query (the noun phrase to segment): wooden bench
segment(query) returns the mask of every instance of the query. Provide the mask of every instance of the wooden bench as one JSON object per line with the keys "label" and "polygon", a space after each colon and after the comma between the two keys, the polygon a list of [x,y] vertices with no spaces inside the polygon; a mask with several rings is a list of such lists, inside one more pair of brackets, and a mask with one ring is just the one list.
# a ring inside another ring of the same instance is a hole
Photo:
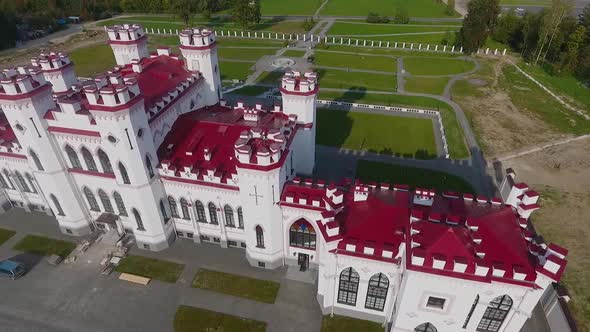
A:
{"label": "wooden bench", "polygon": [[147,285],[150,281],[152,279],[136,275],[126,273],[122,273],[119,277],[120,280],[123,280],[143,285]]}

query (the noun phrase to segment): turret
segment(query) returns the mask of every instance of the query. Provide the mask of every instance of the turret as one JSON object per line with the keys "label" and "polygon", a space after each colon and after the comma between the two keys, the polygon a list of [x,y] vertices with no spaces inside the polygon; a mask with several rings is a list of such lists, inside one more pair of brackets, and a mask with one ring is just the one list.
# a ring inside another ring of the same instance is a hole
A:
{"label": "turret", "polygon": [[59,94],[68,91],[74,84],[78,83],[75,73],[73,64],[70,60],[68,55],[63,53],[56,53],[52,52],[48,54],[41,54],[37,57],[30,60],[33,67],[41,71],[46,81],[49,81],[53,86],[53,91]]}
{"label": "turret", "polygon": [[109,38],[109,43],[113,51],[118,66],[126,65],[131,63],[131,60],[136,59],[140,60],[149,57],[149,54],[147,46],[147,37],[142,26],[137,24],[124,24],[105,27]]}

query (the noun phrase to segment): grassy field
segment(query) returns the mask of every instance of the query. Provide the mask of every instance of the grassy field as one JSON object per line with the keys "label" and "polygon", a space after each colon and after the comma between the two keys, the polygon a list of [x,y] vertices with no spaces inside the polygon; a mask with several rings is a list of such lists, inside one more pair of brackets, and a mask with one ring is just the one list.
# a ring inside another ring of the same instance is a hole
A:
{"label": "grassy field", "polygon": [[309,16],[313,15],[317,8],[321,5],[322,1],[318,0],[284,0],[280,1],[272,0],[261,0],[261,9],[262,15],[309,15]]}
{"label": "grassy field", "polygon": [[335,22],[330,28],[327,35],[360,35],[383,34],[396,34],[411,33],[434,32],[456,31],[460,30],[458,26],[434,25],[422,25],[418,24],[414,25],[410,24],[369,24],[362,22]]}
{"label": "grassy field", "polygon": [[224,61],[220,61],[220,71],[222,80],[233,80],[231,79],[245,80],[251,72],[250,67],[252,67],[253,63],[236,62]]}
{"label": "grassy field", "polygon": [[222,37],[224,38],[218,38],[216,42],[218,43],[220,48],[225,47],[272,47],[281,48],[283,44],[279,41],[275,40],[255,39],[233,38],[228,38]]}
{"label": "grassy field", "polygon": [[435,158],[437,153],[433,130],[432,120],[426,119],[355,112],[348,112],[336,110],[319,109],[317,113],[317,128],[316,144],[347,148],[355,150],[365,150],[392,155],[405,155],[424,159]]}
{"label": "grassy field", "polygon": [[[418,45],[422,44],[422,49],[426,49],[426,44],[431,44],[430,49],[434,51],[434,45],[440,45],[439,50],[444,45],[451,45],[453,41],[453,36],[448,42],[444,42],[448,35],[444,32],[434,32],[436,33],[420,34],[411,34],[387,36],[364,36],[352,37],[361,40],[368,40],[366,45],[370,45],[370,41],[375,41],[375,46],[378,46],[378,41],[384,42],[381,46],[386,46],[386,42],[390,42],[390,47],[393,47],[395,42],[397,42],[400,49],[406,42],[405,48],[418,50],[420,46]],[[357,43],[353,39],[353,44]],[[360,46],[362,42],[359,41]]]}
{"label": "grassy field", "polygon": [[0,245],[1,245],[7,241],[9,239],[17,233],[11,230],[1,229],[0,230]]}
{"label": "grassy field", "polygon": [[430,189],[435,189],[440,192],[449,191],[474,193],[473,187],[463,179],[456,176],[441,172],[427,169],[409,167],[382,163],[364,160],[360,160],[357,166],[356,177],[366,182],[374,181],[408,185],[412,188],[418,187]]}
{"label": "grassy field", "polygon": [[268,87],[260,86],[246,86],[232,92],[230,93],[235,94],[237,94],[247,96],[257,96],[269,90],[269,88]]}
{"label": "grassy field", "polygon": [[301,50],[297,50],[289,49],[283,53],[283,56],[288,57],[302,57],[305,55],[306,51]]}
{"label": "grassy field", "polygon": [[116,271],[123,273],[128,273],[162,281],[164,282],[175,283],[178,279],[184,268],[184,265],[182,264],[140,256],[135,256],[131,255],[123,259],[119,266],[117,266]]}
{"label": "grassy field", "polygon": [[67,257],[76,247],[76,244],[72,242],[48,238],[43,236],[31,235],[27,235],[12,248],[16,250],[43,256],[58,255],[63,258]]}
{"label": "grassy field", "polygon": [[326,51],[316,50],[314,56],[314,63],[319,66],[325,66],[349,68],[381,71],[385,71],[395,73],[397,69],[397,63],[395,58],[382,56],[378,56],[359,54],[349,54]]}
{"label": "grassy field", "polygon": [[404,57],[404,69],[414,75],[447,75],[463,73],[473,69],[475,66],[473,62],[467,60],[448,58],[411,57]]}
{"label": "grassy field", "polygon": [[335,315],[331,317],[327,315],[322,318],[321,332],[355,332],[359,331],[368,332],[382,332],[383,328],[381,324],[369,321],[356,319],[349,317]]}
{"label": "grassy field", "polygon": [[539,6],[545,6],[549,7],[551,5],[551,1],[549,0],[501,0],[500,3],[501,5],[512,6],[524,5]]}
{"label": "grassy field", "polygon": [[284,74],[284,72],[279,70],[274,71],[270,72],[265,72],[260,75],[256,81],[257,83],[274,84],[278,87],[279,83],[279,82]]}
{"label": "grassy field", "polygon": [[[390,48],[381,48],[359,47],[350,46],[342,45],[329,45],[323,49],[318,50],[331,51],[352,52],[352,53],[368,55],[381,55],[402,56],[406,57],[411,56],[433,58],[454,58],[462,56],[464,54],[455,53],[457,54],[441,53],[427,53],[415,51],[408,51],[410,50],[403,51],[398,49],[394,49],[392,44]],[[397,45],[400,47],[402,45]],[[407,47],[409,48],[409,44]]]}
{"label": "grassy field", "polygon": [[[434,0],[367,0],[363,1],[349,0],[330,0],[321,11],[321,15],[348,16],[366,16],[370,12],[376,12],[380,14],[393,17],[397,8],[406,8],[410,17],[450,17],[444,13],[446,5],[442,2],[438,2]],[[456,12],[454,16],[459,16]]]}
{"label": "grassy field", "polygon": [[328,88],[361,90],[396,91],[397,83],[396,76],[392,74],[390,75],[359,72],[349,72],[338,70],[333,70],[317,69],[319,83],[321,87]]}
{"label": "grassy field", "polygon": [[175,332],[212,332],[216,331],[220,332],[225,331],[262,332],[266,331],[266,323],[225,314],[189,306],[181,305],[176,311],[173,324]]}
{"label": "grassy field", "polygon": [[266,55],[273,55],[277,49],[269,48],[228,48],[220,47],[218,50],[218,55],[221,60],[229,59],[242,60],[250,60],[255,61],[262,57]]}
{"label": "grassy field", "polygon": [[445,87],[450,79],[446,77],[404,77],[405,83],[405,90],[409,92],[423,93],[441,95],[443,94]]}
{"label": "grassy field", "polygon": [[76,74],[82,77],[89,77],[113,68],[116,64],[112,49],[108,44],[100,44],[75,50],[69,53],[70,59],[74,62]]}
{"label": "grassy field", "polygon": [[245,298],[256,301],[267,303],[274,303],[280,287],[280,283],[266,280],[261,280],[243,276],[216,271],[203,269],[199,269],[192,283],[192,287],[205,289],[221,293]]}

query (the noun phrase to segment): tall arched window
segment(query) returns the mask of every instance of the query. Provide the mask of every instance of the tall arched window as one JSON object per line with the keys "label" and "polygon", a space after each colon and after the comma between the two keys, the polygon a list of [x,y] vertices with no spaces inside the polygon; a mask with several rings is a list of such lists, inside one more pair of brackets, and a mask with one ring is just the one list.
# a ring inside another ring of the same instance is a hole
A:
{"label": "tall arched window", "polygon": [[38,170],[41,171],[45,170],[44,169],[37,154],[32,150],[29,150],[29,153]]}
{"label": "tall arched window", "polygon": [[255,229],[256,233],[256,237],[257,245],[258,248],[264,248],[264,236],[262,228],[260,225],[257,225]]}
{"label": "tall arched window", "polygon": [[218,224],[217,214],[217,210],[215,205],[212,202],[208,204],[208,207],[210,219],[210,223],[213,224]]}
{"label": "tall arched window", "polygon": [[154,177],[154,173],[151,161],[148,155],[146,155],[145,159],[146,167],[148,171],[149,177],[152,178]]}
{"label": "tall arched window", "polygon": [[305,220],[301,219],[293,223],[290,229],[290,245],[314,250],[316,249],[316,234],[314,228]]}
{"label": "tall arched window", "polygon": [[21,173],[17,171],[15,171],[15,175],[19,184],[21,188],[24,192],[31,192],[31,191],[27,183]]}
{"label": "tall arched window", "polygon": [[33,193],[37,193],[37,190],[35,184],[35,178],[29,173],[25,173],[25,176],[31,187],[31,189]]}
{"label": "tall arched window", "polygon": [[83,190],[84,194],[85,195],[91,210],[96,211],[100,211],[100,208],[94,195],[91,190],[87,187],[86,186]]}
{"label": "tall arched window", "polygon": [[133,214],[136,221],[137,227],[137,229],[141,231],[145,231],[145,229],[142,221],[141,216],[137,210],[138,209],[133,208],[132,211]]}
{"label": "tall arched window", "polygon": [[168,214],[166,210],[164,201],[161,198],[159,204],[162,215],[164,219],[164,222],[167,223],[169,219]]}
{"label": "tall arched window", "polygon": [[339,281],[338,302],[342,304],[354,306],[356,305],[356,300],[359,282],[359,276],[357,272],[351,267],[345,269],[341,272]]}
{"label": "tall arched window", "polygon": [[113,195],[120,216],[128,216],[124,202],[121,195],[118,192],[114,192]]}
{"label": "tall arched window", "polygon": [[105,212],[112,213],[114,213],[114,210],[109,197],[102,189],[99,189],[98,192],[99,197],[103,206],[105,210]]}
{"label": "tall arched window", "polygon": [[486,309],[481,320],[478,325],[477,331],[492,332],[500,331],[499,330],[507,315],[511,308],[513,302],[511,298],[507,295],[503,295],[497,297],[492,300]]}
{"label": "tall arched window", "polygon": [[53,203],[54,206],[57,211],[57,215],[64,216],[65,214],[60,204],[55,195],[51,194],[50,193],[50,198]]}
{"label": "tall arched window", "polygon": [[234,215],[233,210],[230,205],[225,205],[224,209],[225,215],[225,220],[226,226],[233,227],[235,227]]}
{"label": "tall arched window", "polygon": [[92,155],[88,149],[84,147],[82,147],[81,152],[88,170],[93,171],[98,171],[96,164]]}
{"label": "tall arched window", "polygon": [[10,188],[11,189],[15,189],[13,182],[12,182],[10,173],[7,169],[3,169],[5,170],[3,171],[6,178],[7,183]]}
{"label": "tall arched window", "polygon": [[437,330],[434,325],[430,324],[432,323],[427,322],[419,325],[414,329],[414,332],[437,332]]}
{"label": "tall arched window", "polygon": [[66,145],[65,149],[66,153],[67,154],[71,164],[71,167],[75,169],[82,169],[80,161],[77,154],[73,148],[71,146],[67,145]]}
{"label": "tall arched window", "polygon": [[379,273],[372,276],[369,281],[367,295],[365,304],[365,308],[370,309],[382,311],[384,310],[389,284],[389,280],[383,273]]}
{"label": "tall arched window", "polygon": [[119,171],[123,180],[123,183],[128,184],[130,184],[130,180],[126,169],[124,165],[120,162],[118,164]]}
{"label": "tall arched window", "polygon": [[238,228],[243,229],[244,227],[243,216],[243,212],[242,207],[238,207],[237,211],[238,217]]}
{"label": "tall arched window", "polygon": [[7,181],[5,180],[4,176],[0,174],[0,186],[1,184],[2,188],[9,189],[10,189],[10,188]]}
{"label": "tall arched window", "polygon": [[171,213],[172,217],[177,218],[179,217],[178,212],[177,206],[176,202],[172,196],[168,196],[168,200]]}
{"label": "tall arched window", "polygon": [[190,216],[189,212],[188,203],[185,198],[181,198],[180,202],[183,218],[183,219],[190,220]]}
{"label": "tall arched window", "polygon": [[206,218],[204,206],[201,201],[198,201],[198,199],[195,203],[195,207],[197,214],[197,221],[202,222],[206,222]]}
{"label": "tall arched window", "polygon": [[113,169],[110,160],[107,154],[101,149],[99,149],[97,153],[100,162],[104,173],[114,174]]}

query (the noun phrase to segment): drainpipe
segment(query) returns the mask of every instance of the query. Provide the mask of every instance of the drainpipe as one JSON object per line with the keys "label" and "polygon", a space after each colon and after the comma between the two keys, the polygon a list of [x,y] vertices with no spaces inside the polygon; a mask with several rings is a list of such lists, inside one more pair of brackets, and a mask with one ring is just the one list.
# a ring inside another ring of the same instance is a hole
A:
{"label": "drainpipe", "polygon": [[338,248],[336,248],[335,253],[335,265],[333,281],[334,281],[334,286],[333,299],[332,304],[330,317],[333,317],[334,315],[334,310],[336,297],[337,295],[336,294],[337,288],[336,290],[337,285],[336,280],[338,265]]}

